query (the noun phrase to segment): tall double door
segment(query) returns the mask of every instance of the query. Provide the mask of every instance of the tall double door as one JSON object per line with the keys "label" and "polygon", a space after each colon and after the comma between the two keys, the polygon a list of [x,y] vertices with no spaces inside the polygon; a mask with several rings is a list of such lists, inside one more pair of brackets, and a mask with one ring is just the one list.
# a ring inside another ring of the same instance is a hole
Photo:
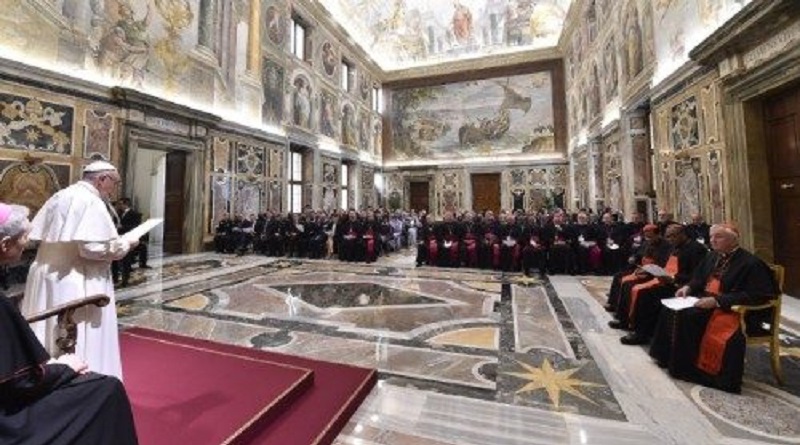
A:
{"label": "tall double door", "polygon": [[797,87],[769,98],[765,102],[765,131],[767,142],[767,151],[769,159],[773,215],[773,231],[775,262],[786,267],[785,286],[786,293],[800,297],[800,88]]}

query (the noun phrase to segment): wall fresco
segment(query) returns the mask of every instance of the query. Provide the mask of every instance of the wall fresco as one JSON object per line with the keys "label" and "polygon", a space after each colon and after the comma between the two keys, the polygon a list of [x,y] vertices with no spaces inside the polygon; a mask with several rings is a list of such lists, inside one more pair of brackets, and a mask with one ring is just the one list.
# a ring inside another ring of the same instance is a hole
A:
{"label": "wall fresco", "polygon": [[752,0],[655,0],[653,4],[653,15],[654,27],[662,31],[654,34],[655,55],[658,62],[658,70],[655,76],[657,82],[663,79],[688,60],[688,52]]}
{"label": "wall fresco", "polygon": [[112,134],[114,130],[114,116],[110,113],[92,110],[86,110],[84,118],[84,126],[85,130],[84,139],[84,158],[91,159],[102,159],[108,161],[111,159],[111,152]]}
{"label": "wall fresco", "polygon": [[67,184],[60,184],[56,174],[50,166],[43,164],[33,164],[16,162],[6,166],[0,173],[0,201],[22,205],[28,207],[32,214],[36,213],[51,195]]}
{"label": "wall fresco", "polygon": [[262,119],[264,123],[271,124],[278,124],[282,122],[284,118],[284,111],[285,69],[275,61],[265,58],[263,62],[263,85],[264,95],[262,107]]}
{"label": "wall fresco", "polygon": [[392,150],[385,156],[392,160],[461,158],[512,154],[551,152],[555,150],[555,142],[551,78],[549,71],[531,74],[456,83],[439,86],[401,90],[393,92],[392,123]]}

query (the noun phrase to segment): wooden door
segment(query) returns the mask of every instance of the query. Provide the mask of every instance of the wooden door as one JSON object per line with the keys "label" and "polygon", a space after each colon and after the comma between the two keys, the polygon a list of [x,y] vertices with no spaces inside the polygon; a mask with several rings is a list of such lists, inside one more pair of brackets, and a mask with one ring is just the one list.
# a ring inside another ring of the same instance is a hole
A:
{"label": "wooden door", "polygon": [[167,154],[166,161],[166,167],[164,225],[164,254],[178,254],[183,253],[184,237],[185,205],[186,200],[185,193],[186,153],[179,151],[172,151]]}
{"label": "wooden door", "polygon": [[421,210],[425,210],[429,212],[429,181],[416,181],[414,182],[410,182],[410,208],[415,210],[418,212]]}
{"label": "wooden door", "polygon": [[473,201],[473,210],[477,212],[482,212],[486,210],[491,210],[496,214],[500,211],[501,205],[501,177],[499,173],[494,173],[490,174],[472,174],[471,178]]}
{"label": "wooden door", "polygon": [[780,94],[767,100],[765,107],[766,135],[771,177],[773,213],[773,229],[775,262],[786,267],[786,292],[795,296],[800,296],[800,88],[796,88],[791,91]]}

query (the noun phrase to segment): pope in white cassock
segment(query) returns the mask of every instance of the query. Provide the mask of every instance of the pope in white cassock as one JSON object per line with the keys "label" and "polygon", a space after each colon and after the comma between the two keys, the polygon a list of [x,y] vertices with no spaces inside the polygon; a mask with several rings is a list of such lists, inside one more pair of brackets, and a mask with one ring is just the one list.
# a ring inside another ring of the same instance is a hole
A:
{"label": "pope in white cassock", "polygon": [[[85,307],[76,311],[74,318],[77,326],[76,354],[85,360],[92,371],[122,378],[113,283],[110,272],[111,261],[122,259],[137,242],[130,243],[120,238],[105,201],[114,191],[120,181],[119,173],[111,163],[98,161],[84,167],[82,180],[54,194],[33,218],[30,239],[41,241],[35,261],[31,265],[22,302],[22,312],[27,315],[78,299],[99,294],[110,296],[110,304],[102,308]],[[56,339],[56,320],[52,318],[31,325],[38,338],[51,354],[57,354]]]}

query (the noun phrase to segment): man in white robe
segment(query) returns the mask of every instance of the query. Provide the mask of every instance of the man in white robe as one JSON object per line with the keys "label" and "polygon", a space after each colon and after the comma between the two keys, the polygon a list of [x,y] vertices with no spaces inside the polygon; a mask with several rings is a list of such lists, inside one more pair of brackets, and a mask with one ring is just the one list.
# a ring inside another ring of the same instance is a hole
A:
{"label": "man in white robe", "polygon": [[[31,265],[21,306],[23,314],[28,315],[71,301],[103,293],[111,298],[110,304],[103,308],[85,307],[76,311],[74,319],[77,325],[76,354],[84,360],[92,371],[122,378],[113,282],[110,273],[111,261],[122,259],[137,242],[131,243],[121,239],[113,222],[106,202],[120,182],[120,175],[112,164],[98,160],[84,168],[82,180],[54,194],[44,205],[33,220],[30,239],[40,241],[36,259]],[[57,323],[54,317],[31,326],[41,342],[55,357],[59,352],[55,344]]]}

